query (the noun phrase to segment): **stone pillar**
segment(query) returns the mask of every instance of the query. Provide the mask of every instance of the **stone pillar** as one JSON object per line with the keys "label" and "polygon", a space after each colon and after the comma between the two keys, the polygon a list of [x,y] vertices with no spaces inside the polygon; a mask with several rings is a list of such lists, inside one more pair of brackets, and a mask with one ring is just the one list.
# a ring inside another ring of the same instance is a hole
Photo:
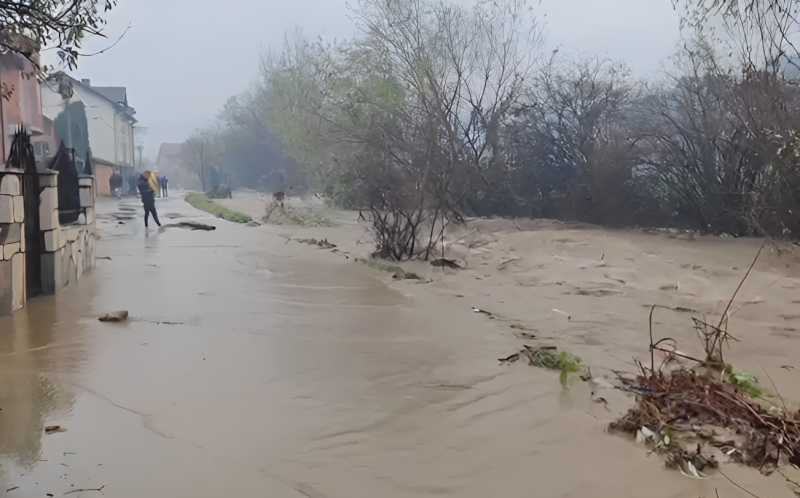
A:
{"label": "stone pillar", "polygon": [[79,178],[80,196],[81,214],[79,218],[79,224],[89,225],[94,222],[95,190],[94,183],[94,177],[90,175],[80,175]]}
{"label": "stone pillar", "polygon": [[65,241],[61,234],[61,230],[59,222],[57,181],[59,172],[48,170],[39,174],[39,183],[41,191],[40,198],[40,229],[43,233],[44,241],[41,257],[42,290],[43,294],[53,294],[64,285],[62,277],[63,272],[61,266],[63,249],[65,245]]}
{"label": "stone pillar", "polygon": [[75,254],[76,276],[79,279],[83,273],[88,271],[93,267],[95,262],[94,245],[96,235],[95,220],[96,182],[94,177],[90,175],[80,175],[79,180],[81,206],[82,212],[79,220],[84,226],[76,242],[77,250]]}
{"label": "stone pillar", "polygon": [[25,245],[24,222],[25,208],[22,193],[21,176],[22,172],[17,170],[1,170],[0,175],[0,317],[25,306],[25,272],[24,256]]}

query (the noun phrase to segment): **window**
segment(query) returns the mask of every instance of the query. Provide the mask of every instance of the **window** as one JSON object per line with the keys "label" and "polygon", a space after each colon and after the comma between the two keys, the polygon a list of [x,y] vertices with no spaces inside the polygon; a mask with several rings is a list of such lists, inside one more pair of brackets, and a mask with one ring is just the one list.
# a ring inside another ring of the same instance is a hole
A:
{"label": "window", "polygon": [[37,160],[42,160],[46,159],[50,157],[50,144],[47,142],[33,142],[34,150],[34,155]]}

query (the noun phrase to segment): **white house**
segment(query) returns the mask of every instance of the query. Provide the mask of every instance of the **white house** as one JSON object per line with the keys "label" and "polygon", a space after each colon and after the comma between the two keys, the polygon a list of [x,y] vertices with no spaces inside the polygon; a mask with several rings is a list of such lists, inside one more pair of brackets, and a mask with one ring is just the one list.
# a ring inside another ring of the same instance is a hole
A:
{"label": "white house", "polygon": [[134,117],[135,110],[128,105],[126,87],[100,87],[92,86],[90,80],[77,80],[60,71],[45,80],[42,85],[42,103],[44,116],[53,120],[54,127],[67,148],[75,149],[76,161],[80,170],[84,166],[86,158],[91,148],[92,167],[96,180],[98,194],[111,194],[109,180],[115,169],[127,179],[134,175],[134,153],[133,128],[137,121]]}

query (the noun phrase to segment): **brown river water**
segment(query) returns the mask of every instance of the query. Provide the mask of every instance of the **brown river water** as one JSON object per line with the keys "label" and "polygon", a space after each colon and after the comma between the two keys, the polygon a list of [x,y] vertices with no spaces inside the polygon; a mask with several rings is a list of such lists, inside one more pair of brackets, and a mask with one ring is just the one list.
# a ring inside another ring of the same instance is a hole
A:
{"label": "brown river water", "polygon": [[[173,228],[144,234],[140,218],[128,220],[114,200],[101,202],[99,258],[97,267],[70,290],[29,301],[27,309],[0,320],[0,489],[4,496],[60,496],[74,489],[102,488],[106,497],[219,497],[402,498],[437,496],[476,498],[505,497],[739,497],[748,495],[718,474],[702,481],[665,469],[660,458],[625,437],[606,433],[607,424],[630,406],[631,400],[616,390],[603,394],[608,404],[593,402],[589,382],[563,389],[555,373],[518,364],[502,365],[497,361],[527,343],[558,346],[582,357],[595,376],[611,375],[611,370],[633,371],[632,358],[648,355],[647,318],[652,303],[691,311],[658,310],[655,333],[676,338],[682,351],[695,354],[699,349],[690,318],[719,314],[752,260],[762,241],[701,237],[696,239],[534,222],[475,221],[447,247],[468,268],[461,271],[435,269],[421,263],[407,266],[423,275],[423,281],[392,281],[391,275],[353,261],[367,250],[360,227],[343,216],[337,228],[247,227],[209,218],[177,198],[159,200],[161,216],[188,217],[218,226],[214,233]],[[766,370],[788,403],[800,402],[800,264],[795,257],[766,251],[735,301],[731,327],[740,342],[733,344],[727,360],[761,378]],[[725,464],[724,474],[760,497],[795,497],[783,478]],[[325,251],[289,239],[315,236],[339,244],[337,251]],[[96,317],[121,308],[131,312],[126,323],[100,323]],[[43,426],[58,424],[68,431],[45,436]],[[243,199],[241,209],[260,209],[254,199]],[[537,336],[535,343],[519,337],[522,328]],[[69,497],[100,496],[97,491],[82,491]]]}

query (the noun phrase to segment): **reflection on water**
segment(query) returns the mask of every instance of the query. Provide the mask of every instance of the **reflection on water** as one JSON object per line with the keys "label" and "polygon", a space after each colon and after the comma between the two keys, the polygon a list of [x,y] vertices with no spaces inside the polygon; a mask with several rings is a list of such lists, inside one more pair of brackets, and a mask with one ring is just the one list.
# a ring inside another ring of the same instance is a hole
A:
{"label": "reflection on water", "polygon": [[3,410],[0,414],[0,460],[4,469],[9,463],[30,471],[41,457],[42,438],[47,421],[70,411],[74,402],[75,395],[58,389],[45,374],[27,371],[9,371],[4,368],[0,373],[2,380],[0,384],[0,406]]}
{"label": "reflection on water", "polygon": [[[70,413],[77,397],[76,393],[56,380],[56,373],[72,371],[81,363],[83,352],[74,334],[81,329],[72,323],[58,331],[59,309],[66,307],[65,313],[75,312],[75,295],[58,301],[54,296],[36,298],[29,301],[27,307],[9,316],[0,318],[0,470],[4,483],[12,473],[30,472],[42,459],[42,448],[45,426],[57,419],[62,419]],[[81,291],[92,297],[95,291],[89,286],[82,286]]]}

